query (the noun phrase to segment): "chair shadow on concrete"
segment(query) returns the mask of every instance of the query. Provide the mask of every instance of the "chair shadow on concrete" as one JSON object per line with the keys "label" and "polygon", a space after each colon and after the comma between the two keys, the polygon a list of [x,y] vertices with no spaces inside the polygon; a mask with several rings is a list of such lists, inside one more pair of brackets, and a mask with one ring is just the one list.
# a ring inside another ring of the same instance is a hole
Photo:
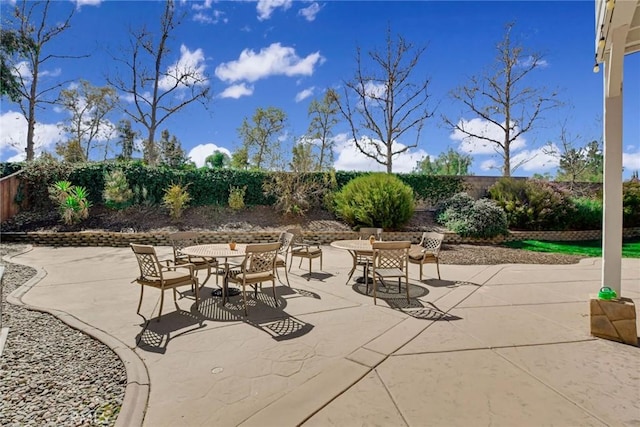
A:
{"label": "chair shadow on concrete", "polygon": [[411,299],[408,305],[405,298],[394,298],[385,300],[392,309],[401,311],[406,314],[417,319],[439,321],[450,321],[459,320],[462,318],[443,311],[434,304],[430,302],[424,303],[416,299]]}
{"label": "chair shadow on concrete", "polygon": [[440,288],[445,287],[449,288],[453,288],[465,285],[482,286],[471,282],[461,281],[455,281],[438,279],[434,278],[429,279],[423,279],[421,283],[425,284],[432,287]]}
{"label": "chair shadow on concrete", "polygon": [[[440,310],[437,306],[430,302],[424,302],[419,299],[429,294],[429,290],[422,286],[409,283],[409,302],[407,303],[406,295],[403,287],[402,292],[399,292],[397,280],[389,280],[378,286],[377,297],[387,303],[391,309],[397,310],[417,319],[445,321],[460,320],[460,318]],[[357,292],[363,295],[371,296],[372,290],[371,284],[369,284],[369,293],[366,295],[366,288],[364,283],[356,283],[351,287]],[[441,283],[447,282],[447,286],[456,287],[463,282],[456,282],[437,280]]]}
{"label": "chair shadow on concrete", "polygon": [[181,310],[178,306],[176,311],[164,314],[159,322],[155,322],[155,318],[147,319],[141,324],[142,329],[136,337],[136,346],[142,350],[157,353],[164,354],[170,341],[182,335],[204,328],[203,319],[193,304],[190,311]]}
{"label": "chair shadow on concrete", "polygon": [[294,289],[287,286],[278,286],[276,292],[278,300],[276,305],[271,293],[258,292],[256,298],[253,292],[248,296],[247,301],[249,312],[248,316],[244,316],[244,308],[241,295],[229,297],[226,303],[222,305],[222,297],[203,297],[200,302],[199,313],[203,320],[209,320],[217,322],[226,322],[230,321],[243,322],[259,329],[268,334],[278,341],[297,338],[304,335],[312,330],[314,326],[292,316],[285,312],[289,299],[298,297],[319,299],[320,296],[310,291]]}
{"label": "chair shadow on concrete", "polygon": [[324,282],[330,278],[334,277],[336,275],[322,271],[312,271],[310,274],[308,271],[299,273],[295,270],[289,273],[290,276],[297,276],[304,279],[308,281],[311,279],[317,281]]}

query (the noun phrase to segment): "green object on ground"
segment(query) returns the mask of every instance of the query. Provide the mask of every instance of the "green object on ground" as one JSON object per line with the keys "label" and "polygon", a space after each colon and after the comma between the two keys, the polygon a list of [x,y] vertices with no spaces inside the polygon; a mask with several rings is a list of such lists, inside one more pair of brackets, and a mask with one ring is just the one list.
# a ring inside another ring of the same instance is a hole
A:
{"label": "green object on ground", "polygon": [[602,287],[599,292],[598,294],[598,298],[601,299],[605,300],[609,300],[617,298],[617,294],[616,291],[609,287]]}
{"label": "green object on ground", "polygon": [[[520,249],[541,252],[563,253],[564,254],[595,257],[602,257],[602,243],[600,240],[586,241],[550,241],[524,240],[505,243],[505,246]],[[640,258],[640,239],[636,237],[629,239],[625,239],[622,246],[622,254],[623,258]]]}

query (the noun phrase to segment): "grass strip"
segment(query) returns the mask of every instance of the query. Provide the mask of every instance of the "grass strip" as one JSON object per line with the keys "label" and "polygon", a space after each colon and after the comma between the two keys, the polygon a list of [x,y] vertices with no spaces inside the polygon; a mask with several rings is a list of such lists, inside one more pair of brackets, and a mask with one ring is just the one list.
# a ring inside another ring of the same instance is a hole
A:
{"label": "grass strip", "polygon": [[[513,248],[539,252],[559,253],[571,255],[575,255],[591,257],[602,257],[602,240],[576,241],[550,241],[528,240],[522,241],[506,242],[505,246]],[[634,238],[623,241],[622,252],[622,257],[627,258],[640,258],[640,238]]]}

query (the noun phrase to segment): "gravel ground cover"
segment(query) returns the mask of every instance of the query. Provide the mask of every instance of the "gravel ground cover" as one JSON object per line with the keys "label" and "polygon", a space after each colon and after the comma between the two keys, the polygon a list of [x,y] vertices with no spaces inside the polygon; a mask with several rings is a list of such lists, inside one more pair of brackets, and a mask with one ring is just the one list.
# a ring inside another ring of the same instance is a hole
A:
{"label": "gravel ground cover", "polygon": [[[124,397],[126,383],[126,371],[122,362],[107,346],[77,330],[71,328],[51,315],[6,303],[6,296],[34,276],[36,271],[29,267],[3,262],[5,268],[2,296],[2,327],[9,327],[9,333],[0,361],[0,426],[113,426]],[[0,244],[0,256],[25,250],[25,246]]]}
{"label": "gravel ground cover", "polygon": [[[109,426],[114,424],[123,399],[126,385],[126,373],[124,365],[110,349],[98,341],[68,326],[49,314],[33,311],[6,303],[6,296],[35,275],[35,270],[29,267],[3,262],[5,269],[2,297],[2,326],[11,328],[0,362],[0,426]],[[454,245],[443,245],[441,264],[568,264],[577,263],[582,257],[568,255],[532,252],[498,246]],[[25,249],[22,245],[0,244],[0,256],[17,253]]]}

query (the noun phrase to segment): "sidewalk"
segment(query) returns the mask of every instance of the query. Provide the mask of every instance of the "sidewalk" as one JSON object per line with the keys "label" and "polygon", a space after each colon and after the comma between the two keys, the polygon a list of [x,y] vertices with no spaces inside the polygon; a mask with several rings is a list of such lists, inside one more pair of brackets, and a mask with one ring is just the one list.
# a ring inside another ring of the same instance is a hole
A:
{"label": "sidewalk", "polygon": [[[576,265],[441,266],[442,280],[417,281],[417,266],[412,266],[411,301],[408,307],[403,294],[388,294],[375,305],[360,285],[345,284],[351,261],[346,252],[325,245],[324,272],[318,272],[316,260],[311,281],[295,262],[290,275],[291,287],[278,286],[279,306],[274,308],[270,290],[250,301],[249,316],[244,319],[241,300],[234,296],[225,308],[206,289],[198,311],[192,298],[179,299],[177,312],[168,293],[161,322],[155,322],[160,293],[146,289],[141,312],[150,322],[135,313],[140,289],[130,281],[139,273],[135,257],[129,248],[64,248],[36,247],[10,261],[41,267],[41,276],[12,299],[50,311],[109,344],[126,363],[129,383],[118,425],[173,426],[277,426],[378,425],[382,426],[557,425],[640,425],[640,348],[597,339],[589,335],[589,295],[597,292],[600,283],[601,259],[587,259]],[[640,307],[640,260],[623,259],[622,292]],[[170,247],[157,248],[161,257],[170,258]],[[426,278],[435,273],[434,265],[426,267]],[[216,287],[213,277],[206,287]]]}

